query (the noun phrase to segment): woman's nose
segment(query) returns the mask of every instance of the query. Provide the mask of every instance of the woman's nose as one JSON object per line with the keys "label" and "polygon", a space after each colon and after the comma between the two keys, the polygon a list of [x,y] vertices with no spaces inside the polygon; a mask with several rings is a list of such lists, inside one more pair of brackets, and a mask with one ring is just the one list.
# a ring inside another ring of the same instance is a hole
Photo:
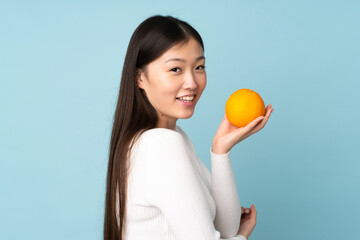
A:
{"label": "woman's nose", "polygon": [[188,73],[185,77],[185,81],[184,85],[186,89],[187,88],[194,89],[198,87],[198,85],[196,81],[196,79],[193,73]]}

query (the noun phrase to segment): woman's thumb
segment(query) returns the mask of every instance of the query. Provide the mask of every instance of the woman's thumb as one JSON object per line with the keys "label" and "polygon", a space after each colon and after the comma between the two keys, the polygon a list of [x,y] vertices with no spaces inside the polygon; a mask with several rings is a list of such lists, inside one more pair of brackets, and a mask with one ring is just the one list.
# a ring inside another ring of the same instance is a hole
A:
{"label": "woman's thumb", "polygon": [[255,206],[253,203],[251,206],[251,217],[255,219],[256,221],[257,212],[255,208]]}

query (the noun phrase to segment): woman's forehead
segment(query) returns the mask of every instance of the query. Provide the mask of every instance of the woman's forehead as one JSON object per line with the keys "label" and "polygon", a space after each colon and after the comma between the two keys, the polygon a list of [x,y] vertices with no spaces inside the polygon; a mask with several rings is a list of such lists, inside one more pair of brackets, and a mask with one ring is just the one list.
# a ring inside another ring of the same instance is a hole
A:
{"label": "woman's forehead", "polygon": [[181,43],[169,49],[162,55],[157,59],[163,64],[173,61],[187,62],[189,61],[193,62],[194,61],[198,61],[205,58],[203,55],[203,50],[201,46],[196,40],[192,39],[189,40],[189,41],[185,43]]}

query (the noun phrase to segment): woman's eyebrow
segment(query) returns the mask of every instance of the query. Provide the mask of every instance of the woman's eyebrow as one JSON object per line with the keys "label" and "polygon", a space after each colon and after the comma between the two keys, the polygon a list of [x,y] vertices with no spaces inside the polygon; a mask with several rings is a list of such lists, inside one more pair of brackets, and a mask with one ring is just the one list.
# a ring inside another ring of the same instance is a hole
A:
{"label": "woman's eyebrow", "polygon": [[[175,61],[186,62],[186,60],[181,58],[171,58],[167,60],[163,63],[166,63],[170,61]],[[202,59],[206,59],[205,58],[204,56],[200,56],[196,58],[196,61],[198,61]]]}

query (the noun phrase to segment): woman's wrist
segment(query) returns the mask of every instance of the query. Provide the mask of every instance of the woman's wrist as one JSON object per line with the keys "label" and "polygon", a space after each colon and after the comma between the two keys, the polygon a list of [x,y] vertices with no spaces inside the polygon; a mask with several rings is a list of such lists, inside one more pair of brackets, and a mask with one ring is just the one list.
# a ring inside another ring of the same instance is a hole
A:
{"label": "woman's wrist", "polygon": [[226,154],[231,150],[229,149],[228,149],[222,146],[214,141],[213,142],[211,148],[211,152],[215,154],[222,155],[222,154]]}
{"label": "woman's wrist", "polygon": [[230,151],[223,148],[220,148],[212,146],[211,148],[211,152],[215,154],[220,155],[226,154]]}
{"label": "woman's wrist", "polygon": [[241,237],[242,240],[248,240],[248,236],[242,234],[238,234],[235,236],[240,237]]}

